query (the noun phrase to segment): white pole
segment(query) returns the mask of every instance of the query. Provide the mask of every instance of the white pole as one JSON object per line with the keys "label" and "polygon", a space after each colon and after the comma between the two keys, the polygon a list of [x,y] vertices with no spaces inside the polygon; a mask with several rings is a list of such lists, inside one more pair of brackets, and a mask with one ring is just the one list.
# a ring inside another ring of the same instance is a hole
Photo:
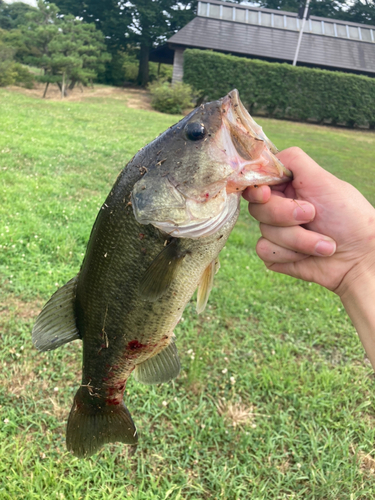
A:
{"label": "white pole", "polygon": [[311,0],[307,0],[306,3],[303,16],[301,28],[299,34],[299,36],[296,50],[293,62],[293,66],[296,66],[298,56],[300,48],[303,32],[305,24],[309,6]]}

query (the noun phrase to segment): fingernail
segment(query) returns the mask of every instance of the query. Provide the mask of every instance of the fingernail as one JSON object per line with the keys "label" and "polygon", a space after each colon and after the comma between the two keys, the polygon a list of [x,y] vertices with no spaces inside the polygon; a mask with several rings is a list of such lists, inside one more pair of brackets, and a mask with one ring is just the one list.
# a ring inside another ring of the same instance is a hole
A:
{"label": "fingernail", "polygon": [[336,245],[334,241],[326,240],[322,240],[317,243],[317,244],[315,248],[315,252],[319,255],[324,256],[330,256],[334,253],[336,249]]}
{"label": "fingernail", "polygon": [[304,204],[295,208],[293,212],[294,219],[300,222],[306,222],[310,221],[314,218],[315,212],[315,211],[314,207],[309,204]]}

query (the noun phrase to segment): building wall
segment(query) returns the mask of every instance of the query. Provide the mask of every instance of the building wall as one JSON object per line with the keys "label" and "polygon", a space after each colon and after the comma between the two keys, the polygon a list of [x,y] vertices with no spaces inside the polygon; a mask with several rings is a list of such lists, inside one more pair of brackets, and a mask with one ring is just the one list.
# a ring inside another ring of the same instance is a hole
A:
{"label": "building wall", "polygon": [[183,68],[184,48],[176,48],[174,53],[173,70],[172,80],[172,84],[176,82],[182,82],[183,78]]}
{"label": "building wall", "polygon": [[[285,30],[241,23],[231,22],[210,18],[196,17],[169,39],[170,46],[176,45],[182,48],[195,48],[216,50],[221,52],[282,62],[292,62],[294,57],[298,39],[298,31]],[[375,43],[313,34],[304,32],[302,39],[298,62],[327,69],[337,69],[347,71],[352,71],[375,75]]]}

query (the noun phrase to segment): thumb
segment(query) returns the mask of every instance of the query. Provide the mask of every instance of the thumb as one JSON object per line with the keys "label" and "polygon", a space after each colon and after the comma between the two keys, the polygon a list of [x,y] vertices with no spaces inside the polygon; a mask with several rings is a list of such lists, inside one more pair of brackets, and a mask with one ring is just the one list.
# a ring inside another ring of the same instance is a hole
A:
{"label": "thumb", "polygon": [[[307,173],[310,183],[312,179],[321,178],[321,176],[326,176],[335,177],[319,165],[299,147],[291,147],[280,152],[276,155],[285,166],[293,172],[294,176],[294,183],[297,178],[306,177]],[[297,185],[296,188],[301,186]]]}

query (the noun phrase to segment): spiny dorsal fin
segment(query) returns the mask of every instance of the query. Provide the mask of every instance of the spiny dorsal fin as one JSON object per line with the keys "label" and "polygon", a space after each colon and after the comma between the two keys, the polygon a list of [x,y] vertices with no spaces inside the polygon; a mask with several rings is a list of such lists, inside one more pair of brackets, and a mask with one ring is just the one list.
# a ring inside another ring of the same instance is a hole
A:
{"label": "spiny dorsal fin", "polygon": [[214,276],[220,267],[219,260],[215,258],[209,265],[205,270],[203,274],[200,282],[198,286],[196,310],[198,314],[202,313],[207,305],[208,299],[213,286]]}
{"label": "spiny dorsal fin", "polygon": [[144,300],[155,301],[161,297],[167,290],[175,277],[180,265],[188,252],[179,250],[178,240],[175,239],[162,250],[156,257],[146,271],[140,282],[139,287],[140,296]]}
{"label": "spiny dorsal fin", "polygon": [[136,380],[141,383],[146,384],[157,384],[167,382],[177,377],[181,368],[176,345],[172,337],[170,344],[160,352],[151,358],[136,366],[136,367],[133,373]]}
{"label": "spiny dorsal fin", "polygon": [[78,275],[61,288],[54,293],[42,310],[37,319],[32,332],[32,340],[35,347],[41,351],[47,351],[55,349],[64,344],[76,339],[81,338],[76,323],[74,306],[76,294],[76,284]]}

